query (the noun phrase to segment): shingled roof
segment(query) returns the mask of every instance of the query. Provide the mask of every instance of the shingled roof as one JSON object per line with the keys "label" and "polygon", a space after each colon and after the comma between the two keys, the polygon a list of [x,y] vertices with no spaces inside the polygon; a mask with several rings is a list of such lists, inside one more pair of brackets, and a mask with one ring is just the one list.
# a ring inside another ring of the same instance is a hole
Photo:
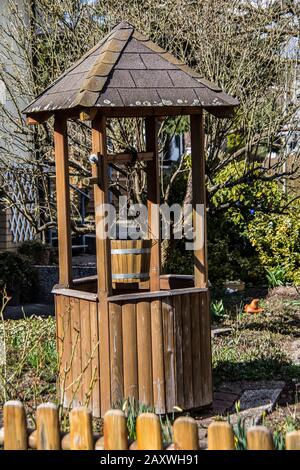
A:
{"label": "shingled roof", "polygon": [[187,66],[175,57],[158,46],[138,32],[133,26],[126,22],[121,22],[104,38],[66,71],[31,103],[24,111],[25,115],[49,111],[65,110],[73,108],[116,107],[180,107],[196,106],[205,108],[213,113],[221,108],[224,114],[230,115],[234,106],[238,104],[237,100],[224,92],[218,87]]}

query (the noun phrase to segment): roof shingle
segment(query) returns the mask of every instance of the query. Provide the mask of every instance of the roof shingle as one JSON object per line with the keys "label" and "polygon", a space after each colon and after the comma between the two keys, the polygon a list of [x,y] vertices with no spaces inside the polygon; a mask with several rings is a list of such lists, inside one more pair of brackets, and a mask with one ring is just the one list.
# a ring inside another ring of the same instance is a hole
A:
{"label": "roof shingle", "polygon": [[64,73],[41,94],[23,111],[27,114],[31,114],[46,111],[54,111],[79,107],[104,107],[115,106],[119,107],[160,106],[200,106],[209,108],[210,113],[216,107],[222,107],[226,114],[226,108],[230,110],[238,104],[237,100],[224,92],[217,86],[204,79],[201,75],[184,64],[180,60],[164,50],[137,31],[129,23],[123,22],[114,28],[111,32]]}

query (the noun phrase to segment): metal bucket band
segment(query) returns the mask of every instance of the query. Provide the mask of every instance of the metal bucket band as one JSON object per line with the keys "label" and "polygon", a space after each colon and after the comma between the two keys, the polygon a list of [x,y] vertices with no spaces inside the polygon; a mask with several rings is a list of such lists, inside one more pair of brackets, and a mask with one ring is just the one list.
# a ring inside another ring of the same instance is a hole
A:
{"label": "metal bucket band", "polygon": [[151,249],[149,248],[130,248],[126,249],[113,249],[111,250],[111,254],[115,255],[118,254],[142,254],[151,253]]}
{"label": "metal bucket band", "polygon": [[112,274],[112,278],[113,280],[130,279],[148,279],[149,277],[149,273],[128,273],[124,274]]}

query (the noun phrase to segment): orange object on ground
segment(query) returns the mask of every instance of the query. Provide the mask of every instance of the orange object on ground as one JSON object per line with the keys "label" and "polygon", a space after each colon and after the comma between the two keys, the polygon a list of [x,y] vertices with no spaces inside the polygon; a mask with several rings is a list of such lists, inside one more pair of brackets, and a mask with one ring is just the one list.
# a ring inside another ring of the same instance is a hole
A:
{"label": "orange object on ground", "polygon": [[246,304],[244,308],[244,311],[248,313],[260,313],[264,310],[260,307],[259,306],[259,299],[253,299],[250,304]]}

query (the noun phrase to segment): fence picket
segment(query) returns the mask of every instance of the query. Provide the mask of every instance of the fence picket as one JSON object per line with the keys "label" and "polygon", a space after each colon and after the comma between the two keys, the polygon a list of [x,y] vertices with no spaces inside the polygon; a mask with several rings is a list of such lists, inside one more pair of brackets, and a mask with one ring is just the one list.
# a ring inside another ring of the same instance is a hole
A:
{"label": "fence picket", "polygon": [[291,431],[286,434],[286,450],[300,450],[300,431]]}
{"label": "fence picket", "polygon": [[70,450],[92,450],[94,446],[93,445],[92,419],[91,414],[86,407],[75,407],[70,413]]}
{"label": "fence picket", "polygon": [[56,405],[52,403],[46,403],[38,406],[36,414],[37,432],[37,450],[59,450],[61,446],[60,443],[60,432],[59,423],[58,410]]}
{"label": "fence picket", "polygon": [[270,431],[266,427],[262,426],[253,426],[248,429],[247,434],[247,450],[272,450],[274,449],[272,437]]}
{"label": "fence picket", "polygon": [[104,446],[105,450],[128,450],[128,441],[127,434],[128,436],[125,414],[120,410],[110,410],[105,414],[104,419]]}
{"label": "fence picket", "polygon": [[199,450],[198,427],[196,421],[190,417],[180,417],[175,420],[173,428],[174,442],[174,448],[177,450]]}
{"label": "fence picket", "polygon": [[27,431],[26,419],[25,410],[23,404],[19,401],[7,401],[4,406],[4,450],[27,450],[28,446]]}
{"label": "fence picket", "polygon": [[137,424],[137,436],[138,450],[162,450],[162,438],[160,422],[158,416],[153,413],[144,413],[138,416],[136,426]]}
{"label": "fence picket", "polygon": [[[109,410],[104,417],[104,435],[94,434],[92,427],[92,414],[86,407],[76,407],[69,413],[70,433],[61,432],[57,406],[52,403],[46,403],[38,406],[36,413],[36,429],[27,428],[26,416],[23,404],[19,401],[9,401],[4,404],[3,413],[4,426],[0,430],[0,447],[4,445],[4,450],[25,450],[29,449],[50,450],[151,450],[199,450],[198,424],[192,417],[180,417],[175,420],[173,427],[173,442],[163,443],[161,422],[159,416],[153,413],[143,413],[138,416],[136,423],[137,440],[129,441],[125,414],[120,410]],[[233,427],[227,421],[214,421],[208,427],[208,450],[235,450],[235,441]],[[247,450],[274,450],[273,436],[265,426],[253,426],[247,429]],[[287,433],[285,437],[286,450],[300,450],[300,430]]]}
{"label": "fence picket", "polygon": [[234,435],[232,427],[228,422],[216,421],[211,423],[208,427],[208,450],[235,450],[234,439]]}

